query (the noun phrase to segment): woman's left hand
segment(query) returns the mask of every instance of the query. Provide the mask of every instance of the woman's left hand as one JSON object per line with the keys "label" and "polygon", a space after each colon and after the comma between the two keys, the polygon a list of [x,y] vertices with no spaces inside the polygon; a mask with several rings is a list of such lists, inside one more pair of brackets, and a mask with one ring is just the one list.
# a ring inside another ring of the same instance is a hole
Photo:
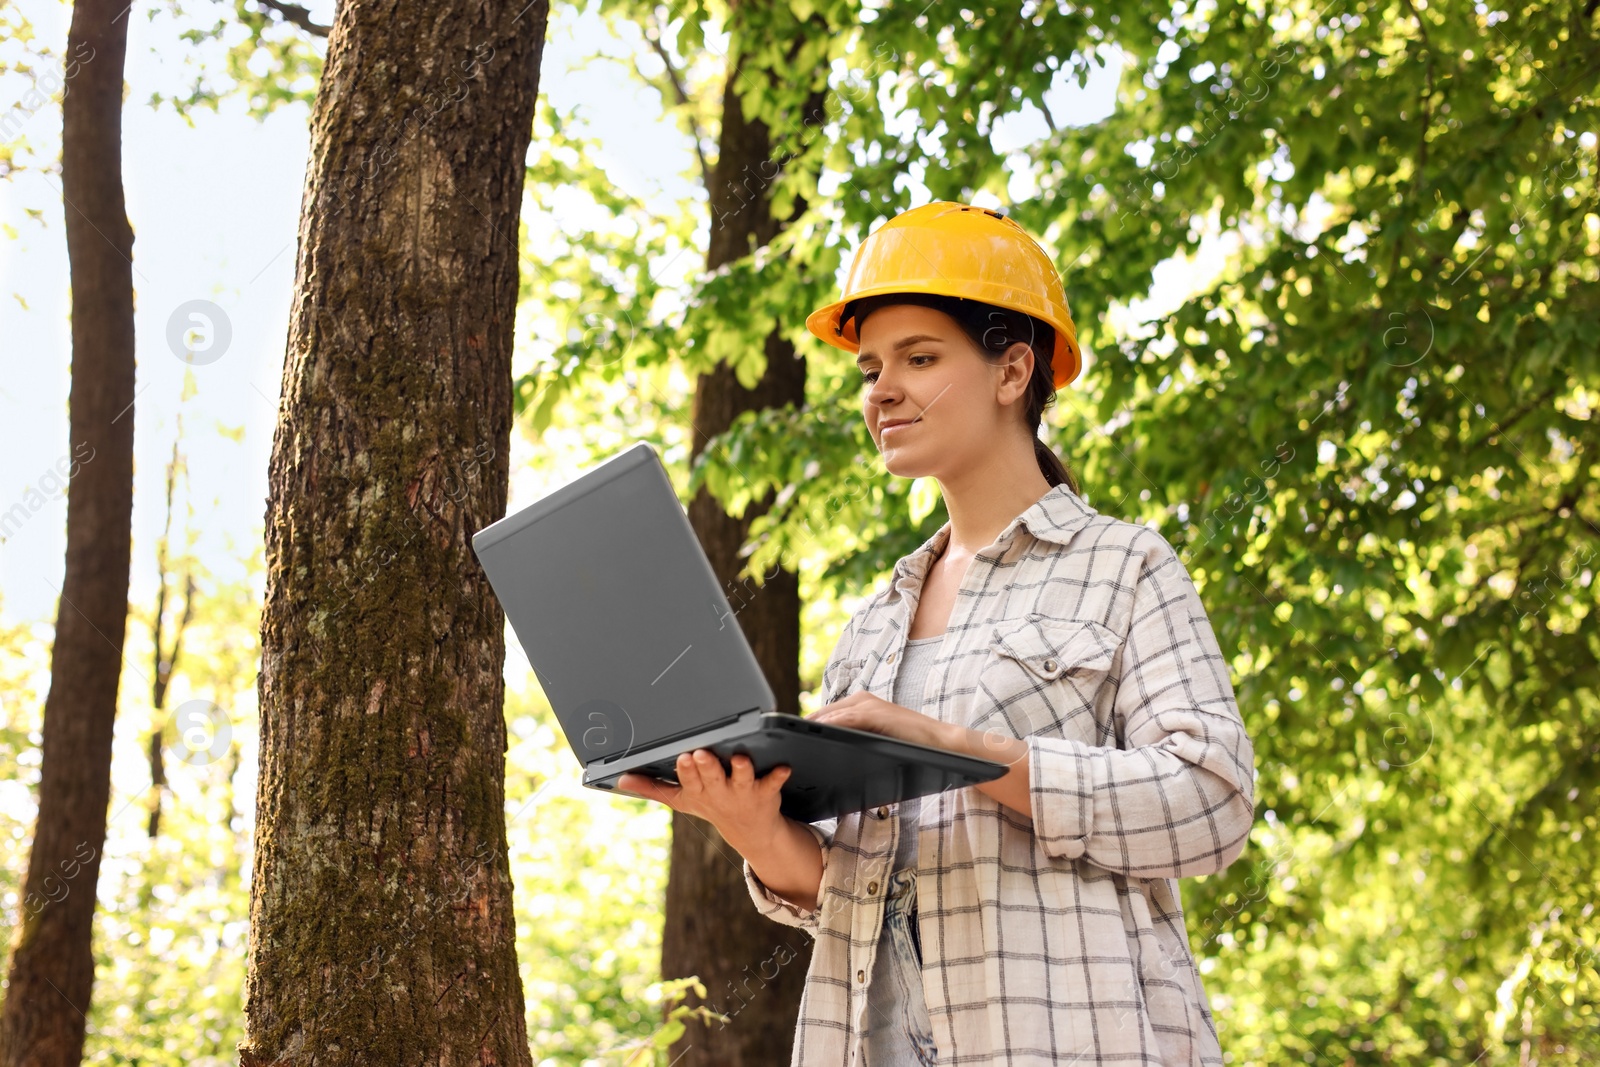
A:
{"label": "woman's left hand", "polygon": [[814,714],[807,717],[808,721],[821,722],[867,731],[931,747],[955,751],[950,739],[950,725],[919,712],[890,702],[864,691],[857,691],[823,707]]}

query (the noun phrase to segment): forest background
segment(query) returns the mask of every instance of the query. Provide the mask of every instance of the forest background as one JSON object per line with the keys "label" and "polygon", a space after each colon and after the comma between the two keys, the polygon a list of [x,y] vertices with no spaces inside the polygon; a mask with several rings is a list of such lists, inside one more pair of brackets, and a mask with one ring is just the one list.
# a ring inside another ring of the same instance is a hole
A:
{"label": "forest background", "polygon": [[[801,579],[803,704],[809,711],[825,654],[855,603],[946,517],[934,486],[886,476],[859,421],[855,371],[801,328],[871,224],[930,197],[1001,206],[1044,240],[1062,270],[1089,364],[1047,415],[1046,439],[1073,464],[1097,510],[1157,527],[1183,554],[1225,649],[1258,756],[1258,822],[1246,855],[1224,874],[1184,882],[1189,934],[1232,1063],[1581,1063],[1600,1053],[1595,787],[1600,767],[1595,575],[1600,221],[1595,93],[1600,67],[1594,6],[1331,2],[1265,7],[1180,1],[1167,9],[843,5],[766,8],[768,40],[830,86],[826,124],[772,124],[775,169],[753,180],[787,224],[773,242],[715,271],[702,270],[730,37],[719,5],[553,5],[524,203],[511,508],[637,438],[659,445],[686,500],[702,484],[733,514],[775,489],[775,506],[751,527],[750,575],[787,560]],[[132,8],[125,166],[135,233],[139,375],[133,583],[95,938],[96,982],[86,1059],[101,1063],[232,1063],[241,1034],[256,759],[262,512],[287,323],[309,111],[326,42],[317,34],[242,1]],[[61,558],[66,470],[67,278],[57,163],[68,7],[35,1],[0,11],[1,264],[0,507],[9,517],[0,549],[0,940],[19,921]],[[519,646],[507,641],[507,819],[528,1033],[535,1063],[606,1063],[661,1032],[661,919],[672,824],[659,806],[585,792]],[[724,360],[753,383],[774,323],[808,360],[805,405],[739,419],[691,468],[687,414],[695,376]],[[781,86],[754,82],[747,109],[793,115]],[[182,652],[160,671],[155,645],[182,627]],[[152,785],[151,736],[166,753],[163,784]]]}

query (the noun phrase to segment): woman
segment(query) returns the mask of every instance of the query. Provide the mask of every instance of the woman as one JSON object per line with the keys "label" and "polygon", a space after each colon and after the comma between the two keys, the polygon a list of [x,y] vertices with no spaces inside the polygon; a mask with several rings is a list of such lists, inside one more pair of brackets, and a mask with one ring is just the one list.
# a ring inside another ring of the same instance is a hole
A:
{"label": "woman", "polygon": [[1014,221],[969,205],[938,202],[903,213],[873,233],[857,252],[842,300],[810,315],[807,328],[831,344],[859,354],[864,419],[891,475],[937,478],[950,517],[849,620],[826,666],[817,719],[999,761],[1009,770],[994,781],[806,825],[778,814],[784,766],[756,780],[748,757],[734,756],[730,774],[707,749],[679,758],[676,786],[631,774],[619,786],[712,822],[742,857],[750,896],[762,914],[815,936],[792,1060],[797,1067],[899,1067],[903,1065],[1222,1064],[1215,1027],[1185,931],[1176,878],[1222,871],[1242,852],[1253,818],[1253,749],[1237,709],[1228,670],[1194,586],[1169,543],[1152,529],[1101,515],[1081,500],[1070,472],[1037,437],[1042,410],[1081,367],[1075,331],[1049,257]]}

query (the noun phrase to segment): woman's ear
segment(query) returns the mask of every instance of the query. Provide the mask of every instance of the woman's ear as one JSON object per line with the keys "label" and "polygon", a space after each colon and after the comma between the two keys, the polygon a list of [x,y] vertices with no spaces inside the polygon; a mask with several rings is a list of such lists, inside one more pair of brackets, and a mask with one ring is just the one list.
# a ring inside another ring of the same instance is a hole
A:
{"label": "woman's ear", "polygon": [[1017,340],[1008,347],[999,365],[1001,373],[998,383],[998,398],[1004,403],[1010,403],[1026,395],[1033,371],[1035,357],[1031,345]]}

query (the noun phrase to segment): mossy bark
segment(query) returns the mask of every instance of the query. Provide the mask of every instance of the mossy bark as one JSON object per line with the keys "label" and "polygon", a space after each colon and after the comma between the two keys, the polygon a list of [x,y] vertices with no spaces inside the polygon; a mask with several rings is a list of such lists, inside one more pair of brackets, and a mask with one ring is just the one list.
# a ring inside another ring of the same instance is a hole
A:
{"label": "mossy bark", "polygon": [[37,817],[0,1014],[0,1063],[8,1067],[75,1067],[81,1060],[93,982],[92,932],[98,874],[106,830],[113,734],[126,623],[131,544],[135,355],[131,256],[133,236],[126,214],[121,165],[121,117],[128,18],[123,4],[102,0],[76,0],[68,37],[68,54],[77,58],[63,105],[62,179],[70,272],[72,365],[69,410],[70,453],[60,467],[68,474],[66,558],[42,726],[42,758]]}
{"label": "mossy bark", "polygon": [[242,1065],[513,1065],[530,1063],[516,955],[504,812],[503,616],[470,547],[470,536],[505,513],[512,404],[511,354],[518,289],[518,225],[548,5],[455,0],[425,5],[348,0],[338,8],[316,106],[280,408],[270,463],[260,685],[261,746]]}
{"label": "mossy bark", "polygon": [[[768,1067],[789,1062],[811,945],[809,936],[761,917],[751,902],[737,854],[709,823],[675,812],[662,953],[662,978],[698,976],[708,991],[704,1002],[691,995],[689,1000],[730,1017],[731,1022],[705,1024],[692,1020],[670,1054],[675,1067]],[[708,181],[712,224],[707,266],[711,271],[773,241],[786,221],[773,218],[769,203],[775,168],[770,133],[762,122],[746,119],[736,89],[743,74],[735,68],[725,87],[718,159]],[[693,413],[694,455],[744,411],[804,404],[806,367],[791,345],[775,331],[765,341],[766,371],[753,390],[744,388],[728,365],[698,378]],[[776,695],[780,711],[799,713],[800,600],[796,573],[777,568],[736,615]],[[747,588],[737,577],[745,562],[738,554],[753,520],[771,507],[771,494],[748,508],[742,518],[731,518],[704,488],[688,505],[690,521],[719,579],[728,590]],[[823,110],[820,94],[805,102],[803,122],[814,125]]]}

